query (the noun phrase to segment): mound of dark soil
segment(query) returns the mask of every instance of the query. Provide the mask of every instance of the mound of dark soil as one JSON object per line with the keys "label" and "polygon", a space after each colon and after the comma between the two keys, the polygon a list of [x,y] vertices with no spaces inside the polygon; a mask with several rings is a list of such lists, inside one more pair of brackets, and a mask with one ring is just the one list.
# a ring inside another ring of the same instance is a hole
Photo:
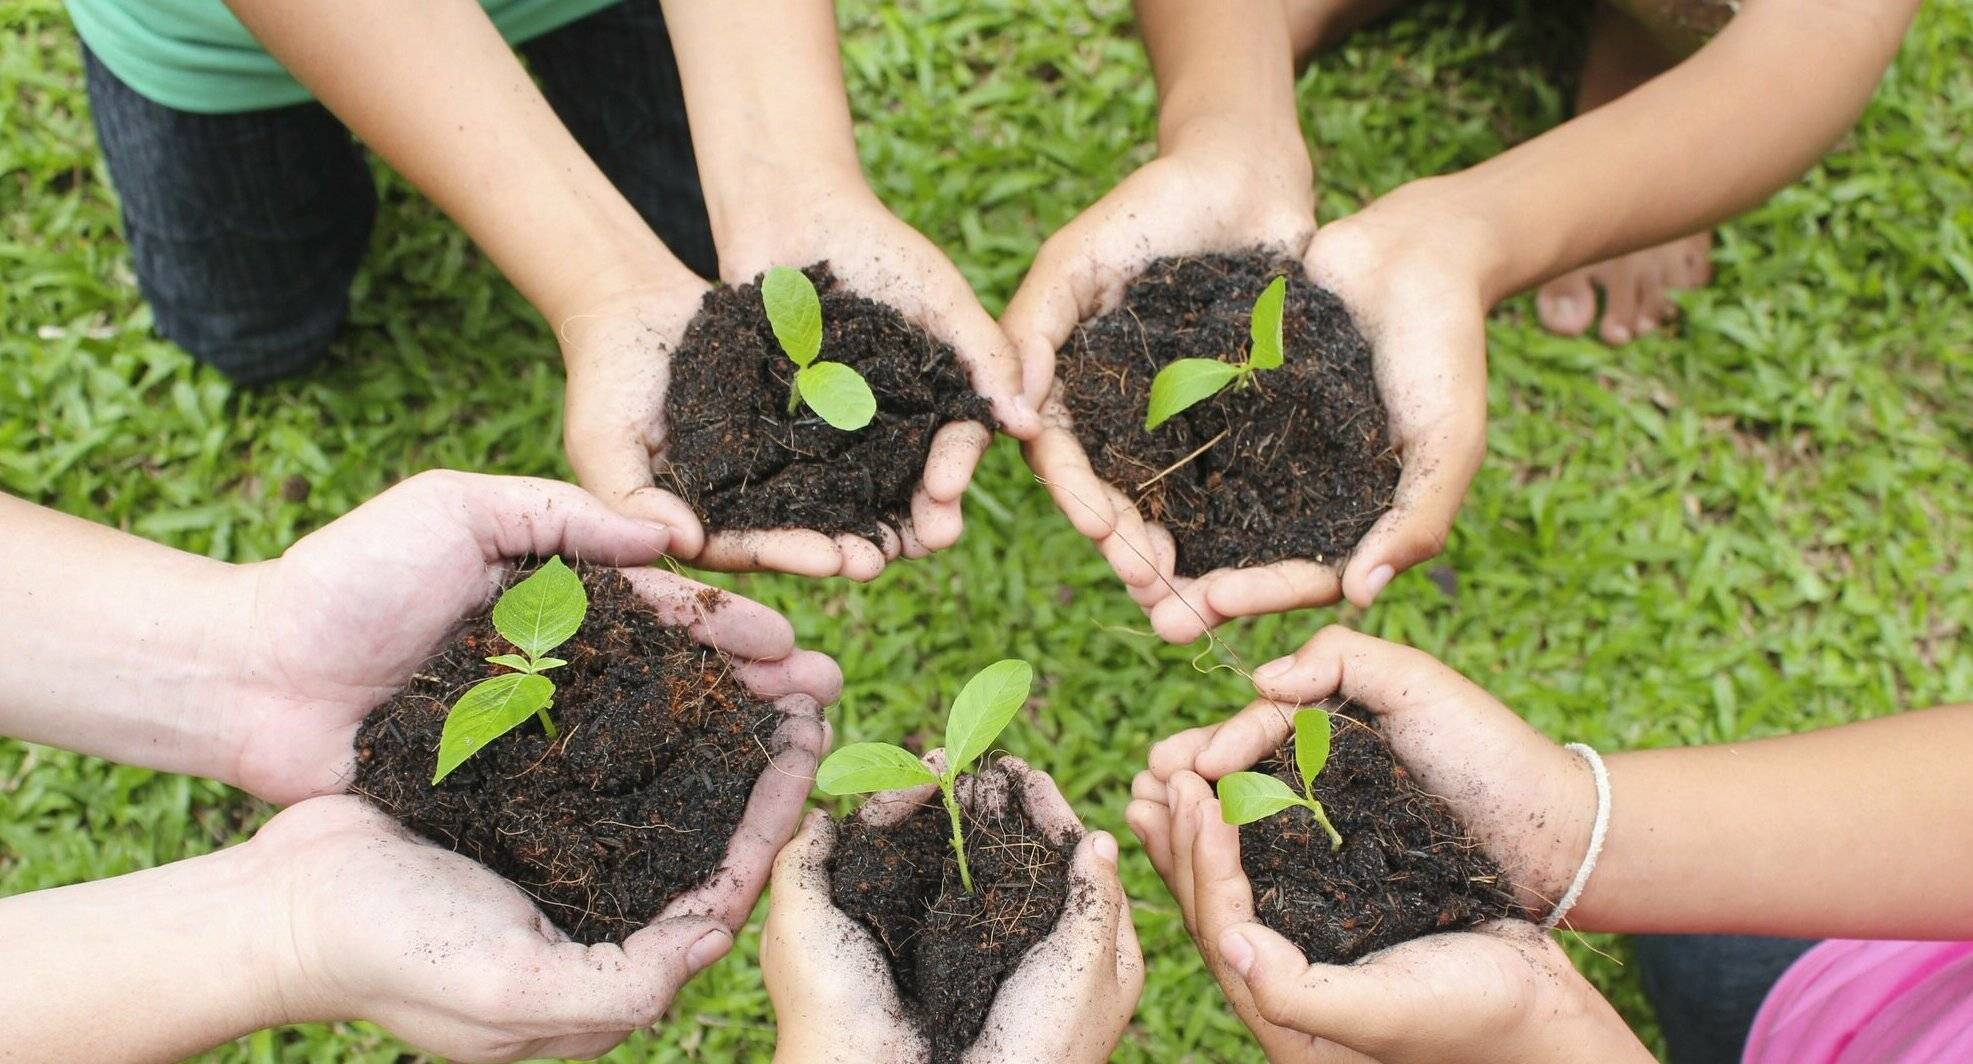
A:
{"label": "mound of dark soil", "polygon": [[[1421,789],[1398,763],[1366,711],[1352,704],[1335,714],[1332,752],[1314,787],[1316,797],[1345,841],[1341,849],[1332,852],[1328,837],[1306,809],[1296,808],[1240,827],[1241,863],[1250,879],[1260,920],[1299,946],[1312,962],[1341,963],[1426,934],[1463,929],[1492,918],[1522,916],[1504,873],[1464,831],[1444,802]],[[1300,789],[1291,746],[1286,745],[1256,768]]]}
{"label": "mound of dark soil", "polygon": [[1052,930],[1068,895],[1067,867],[1074,847],[1053,845],[1019,808],[965,821],[964,828],[974,894],[964,893],[950,845],[950,821],[943,805],[935,799],[898,825],[875,830],[855,817],[843,821],[830,862],[834,904],[873,932],[888,960],[912,1018],[933,1047],[933,1064],[956,1061],[981,1032],[999,986],[1019,965],[1026,952]]}
{"label": "mound of dark soil", "polygon": [[570,662],[549,674],[558,686],[552,711],[561,737],[552,743],[531,719],[469,758],[437,787],[430,784],[447,709],[468,686],[497,672],[484,658],[515,651],[483,613],[416,675],[410,685],[366,718],[357,735],[358,770],[353,789],[424,837],[479,861],[524,888],[559,927],[579,942],[619,941],[649,923],[672,898],[705,882],[721,863],[758,777],[766,770],[781,712],[733,679],[727,659],[693,641],[683,628],[666,627],[614,569],[580,568],[591,603],[579,634],[552,653]]}
{"label": "mound of dark soil", "polygon": [[673,356],[666,405],[669,440],[659,482],[694,507],[709,531],[790,528],[877,538],[881,527],[898,528],[906,519],[936,430],[953,421],[974,421],[996,428],[987,402],[976,395],[953,350],[885,305],[857,295],[837,283],[825,262],[805,269],[820,298],[825,329],[819,359],[848,364],[862,374],[876,396],[877,412],[870,424],[851,433],[835,429],[804,405],[791,416],[786,407],[795,366],[778,347],[762,304],[758,283],[711,290]]}
{"label": "mound of dark soil", "polygon": [[[1370,347],[1335,294],[1308,283],[1300,264],[1255,253],[1156,260],[1127,288],[1122,306],[1077,328],[1059,355],[1059,373],[1074,429],[1097,474],[1135,500],[1141,513],[1169,529],[1177,547],[1177,574],[1193,577],[1220,567],[1257,565],[1290,558],[1340,562],[1389,506],[1398,480],[1399,461],[1388,441],[1386,414],[1374,381]],[[1228,389],[1147,432],[1144,427],[1150,385],[1160,369],[1181,358],[1213,358],[1235,363],[1248,357],[1251,306],[1273,276],[1289,276],[1284,319],[1284,366],[1255,374],[1247,386]]]}

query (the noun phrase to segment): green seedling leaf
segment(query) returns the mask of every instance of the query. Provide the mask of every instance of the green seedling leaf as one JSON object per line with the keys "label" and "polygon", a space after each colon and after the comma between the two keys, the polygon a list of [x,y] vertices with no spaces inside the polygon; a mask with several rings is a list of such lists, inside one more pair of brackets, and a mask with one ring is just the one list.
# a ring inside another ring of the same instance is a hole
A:
{"label": "green seedling leaf", "polygon": [[1240,366],[1211,359],[1188,358],[1170,363],[1159,372],[1152,383],[1147,410],[1146,429],[1151,431],[1176,414],[1216,394],[1240,374]]}
{"label": "green seedling leaf", "polygon": [[885,743],[866,742],[848,745],[832,752],[817,769],[816,784],[824,793],[839,796],[897,789],[938,782],[938,777],[917,758],[904,749]]}
{"label": "green seedling leaf", "polygon": [[869,424],[876,410],[875,398],[868,384],[856,370],[846,364],[826,361],[813,363],[797,371],[795,378],[796,387],[803,401],[833,427],[845,431],[855,431]]}
{"label": "green seedling leaf", "polygon": [[820,351],[822,337],[822,320],[819,299],[811,282],[800,270],[778,266],[768,270],[761,284],[763,304],[774,334],[785,353],[799,366],[808,367]]}
{"label": "green seedling leaf", "polygon": [[1283,364],[1283,318],[1287,278],[1283,276],[1274,279],[1256,300],[1252,312],[1250,327],[1252,343],[1247,363],[1252,369],[1276,369]]}
{"label": "green seedling leaf", "polygon": [[1286,784],[1274,776],[1255,772],[1237,772],[1223,777],[1218,783],[1217,794],[1222,807],[1222,818],[1227,824],[1240,825],[1259,820],[1296,806],[1306,807],[1307,801]]}
{"label": "green seedling leaf", "polygon": [[544,677],[523,673],[506,673],[478,683],[463,695],[447,716],[442,732],[433,784],[436,785],[468,758],[548,705],[554,693],[554,684]]}
{"label": "green seedling leaf", "polygon": [[503,593],[492,611],[492,619],[496,629],[531,658],[538,658],[571,638],[578,630],[586,614],[587,598],[579,578],[558,556],[552,558],[533,574]]}
{"label": "green seedling leaf", "polygon": [[1304,790],[1312,800],[1312,784],[1324,767],[1330,753],[1332,733],[1332,722],[1328,713],[1322,708],[1300,710],[1294,715],[1295,751],[1296,766],[1304,784]]}
{"label": "green seedling leaf", "polygon": [[952,705],[946,728],[947,779],[954,779],[979,756],[985,752],[1027,700],[1032,685],[1033,671],[1027,661],[1006,658],[983,669],[966,683]]}
{"label": "green seedling leaf", "polygon": [[485,658],[488,663],[505,667],[522,672],[533,672],[538,670],[538,666],[522,655],[512,654],[504,654]]}

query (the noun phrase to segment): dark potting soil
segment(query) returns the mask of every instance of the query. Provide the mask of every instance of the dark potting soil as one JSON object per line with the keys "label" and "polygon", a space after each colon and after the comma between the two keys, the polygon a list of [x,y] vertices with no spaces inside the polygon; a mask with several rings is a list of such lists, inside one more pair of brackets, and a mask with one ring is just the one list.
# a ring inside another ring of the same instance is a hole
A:
{"label": "dark potting soil", "polygon": [[[1333,716],[1332,752],[1313,789],[1344,841],[1342,848],[1332,852],[1328,837],[1307,810],[1296,808],[1240,827],[1241,861],[1251,883],[1260,920],[1299,946],[1312,962],[1341,963],[1423,935],[1465,928],[1490,919],[1522,915],[1505,874],[1464,831],[1445,803],[1421,789],[1398,762],[1363,708],[1348,703]],[[1300,789],[1291,747],[1286,745],[1256,768]]]}
{"label": "dark potting soil", "polygon": [[557,686],[552,713],[561,738],[551,742],[535,720],[526,721],[470,758],[436,787],[430,784],[447,709],[468,686],[499,671],[484,659],[517,650],[493,629],[488,611],[477,616],[394,697],[367,715],[357,735],[358,767],[353,789],[427,839],[471,857],[522,887],[556,925],[580,943],[619,941],[649,923],[672,898],[707,881],[725,857],[757,778],[766,770],[781,712],[732,678],[727,658],[694,642],[684,628],[667,627],[614,569],[580,567],[590,602],[581,630],[552,654],[570,662],[549,674]]}
{"label": "dark potting soil", "polygon": [[[1370,347],[1335,294],[1308,282],[1299,264],[1259,252],[1157,260],[1128,286],[1121,307],[1078,327],[1059,355],[1059,375],[1075,432],[1098,475],[1136,501],[1142,515],[1167,527],[1177,547],[1176,572],[1185,576],[1294,558],[1336,563],[1346,556],[1391,503],[1401,465],[1388,440],[1386,413],[1374,381]],[[1148,432],[1143,428],[1151,383],[1162,367],[1184,357],[1239,362],[1248,357],[1251,307],[1273,276],[1289,276],[1284,319],[1284,364],[1205,400]]]}
{"label": "dark potting soil", "polygon": [[859,535],[877,541],[882,527],[898,528],[906,519],[936,431],[957,420],[997,427],[987,402],[974,393],[955,351],[884,304],[856,295],[837,283],[825,262],[804,269],[819,293],[825,327],[819,359],[848,364],[862,374],[876,397],[877,413],[869,425],[849,433],[832,427],[804,405],[792,416],[786,408],[795,367],[778,346],[762,304],[758,282],[710,291],[671,359],[671,378],[665,403],[669,442],[659,481],[694,507],[709,531],[792,528]]}
{"label": "dark potting soil", "polygon": [[874,829],[854,816],[843,821],[831,859],[832,893],[836,906],[872,931],[886,956],[913,1021],[932,1045],[934,1064],[956,1061],[981,1032],[1000,985],[1019,965],[1026,953],[1052,930],[1070,891],[1066,872],[1073,845],[1056,846],[1017,808],[964,821],[965,839],[975,893],[964,892],[950,844],[950,819],[937,799],[895,826]]}

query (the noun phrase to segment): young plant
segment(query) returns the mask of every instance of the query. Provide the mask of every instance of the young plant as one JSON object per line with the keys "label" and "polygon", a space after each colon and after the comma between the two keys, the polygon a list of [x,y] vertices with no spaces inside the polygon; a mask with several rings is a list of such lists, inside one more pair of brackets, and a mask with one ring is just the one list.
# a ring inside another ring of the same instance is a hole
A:
{"label": "young plant", "polygon": [[790,360],[798,366],[791,385],[787,413],[794,414],[804,402],[833,427],[847,432],[864,428],[873,417],[877,406],[869,385],[855,369],[843,363],[817,361],[822,339],[821,303],[812,284],[800,270],[778,266],[768,270],[760,286],[764,307],[777,341]]}
{"label": "young plant", "polygon": [[929,783],[937,785],[950,818],[951,838],[965,892],[971,894],[973,886],[963,840],[960,808],[955,795],[955,783],[960,774],[989,747],[1028,699],[1034,672],[1024,660],[1006,659],[984,668],[965,684],[951,707],[945,731],[945,770],[936,774],[905,749],[886,743],[855,743],[835,751],[822,762],[817,773],[817,785],[826,795],[841,796],[912,787]]}
{"label": "young plant", "polygon": [[495,629],[522,652],[488,657],[487,662],[510,670],[475,684],[451,707],[442,730],[433,785],[437,784],[468,758],[527,719],[536,716],[550,740],[558,737],[557,729],[549,713],[556,685],[543,674],[568,662],[546,655],[576,634],[587,611],[587,596],[579,577],[557,556],[540,567],[535,573],[504,591],[491,611]]}
{"label": "young plant", "polygon": [[1190,358],[1177,360],[1164,367],[1153,380],[1147,409],[1146,430],[1153,430],[1171,417],[1237,383],[1243,387],[1255,371],[1276,369],[1283,364],[1283,317],[1287,278],[1283,276],[1274,278],[1257,299],[1251,311],[1250,328],[1252,343],[1247,359],[1239,363],[1228,363],[1216,359]]}
{"label": "young plant", "polygon": [[1297,806],[1308,809],[1327,834],[1333,851],[1341,847],[1343,839],[1328,819],[1324,808],[1313,796],[1313,783],[1326,763],[1330,750],[1332,729],[1330,715],[1322,708],[1300,710],[1294,715],[1295,757],[1297,770],[1302,782],[1301,795],[1273,775],[1249,771],[1229,774],[1219,781],[1217,792],[1224,822],[1240,826]]}

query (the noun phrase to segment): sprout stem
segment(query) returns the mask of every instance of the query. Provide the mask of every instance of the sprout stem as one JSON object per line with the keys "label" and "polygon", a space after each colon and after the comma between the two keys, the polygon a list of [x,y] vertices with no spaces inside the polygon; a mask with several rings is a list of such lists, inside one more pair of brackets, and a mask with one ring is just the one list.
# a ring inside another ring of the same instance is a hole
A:
{"label": "sprout stem", "polygon": [[548,707],[544,706],[537,711],[536,715],[540,722],[547,737],[552,741],[558,738],[558,730],[548,712]]}
{"label": "sprout stem", "polygon": [[1320,803],[1310,799],[1308,806],[1318,824],[1324,829],[1330,839],[1332,852],[1339,850],[1343,842],[1342,836],[1331,823]]}
{"label": "sprout stem", "polygon": [[791,379],[790,390],[787,412],[790,416],[796,415],[799,411],[801,403],[801,396],[798,379]]}
{"label": "sprout stem", "polygon": [[957,859],[963,887],[967,894],[973,893],[973,886],[964,846],[959,806],[954,795],[952,782],[942,777],[940,781],[941,794],[949,814],[952,832],[951,840]]}

